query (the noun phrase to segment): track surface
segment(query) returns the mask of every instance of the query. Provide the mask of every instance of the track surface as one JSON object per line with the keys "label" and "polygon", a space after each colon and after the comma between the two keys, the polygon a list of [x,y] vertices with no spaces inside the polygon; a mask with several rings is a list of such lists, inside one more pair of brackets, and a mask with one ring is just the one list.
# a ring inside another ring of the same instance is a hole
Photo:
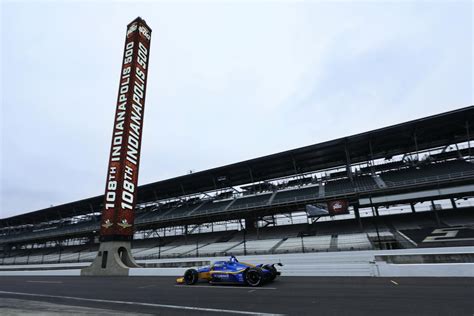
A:
{"label": "track surface", "polygon": [[[199,283],[193,286],[175,286],[175,278],[165,277],[0,277],[0,314],[2,314],[2,300],[15,299],[47,302],[72,306],[79,306],[137,313],[175,315],[214,314],[252,312],[248,314],[266,313],[297,315],[474,315],[474,278],[401,278],[335,277],[281,277],[274,282],[260,288],[254,288],[235,286],[211,286],[205,283]],[[26,293],[34,295],[18,294]]]}

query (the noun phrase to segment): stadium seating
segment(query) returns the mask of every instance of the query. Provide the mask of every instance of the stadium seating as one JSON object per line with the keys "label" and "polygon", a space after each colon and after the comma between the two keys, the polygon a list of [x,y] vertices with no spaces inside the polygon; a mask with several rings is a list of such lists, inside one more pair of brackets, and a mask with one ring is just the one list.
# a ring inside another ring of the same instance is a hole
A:
{"label": "stadium seating", "polygon": [[189,213],[189,215],[197,215],[211,213],[215,213],[223,211],[232,201],[233,200],[225,200],[221,201],[210,201],[206,203],[194,211]]}
{"label": "stadium seating", "polygon": [[349,179],[341,179],[343,180],[327,181],[325,185],[325,190],[326,196],[339,194],[343,194],[353,192],[355,191],[354,187],[352,183]]}
{"label": "stadium seating", "polygon": [[463,148],[465,149],[457,150],[447,151],[436,154],[431,155],[431,158],[435,159],[433,160],[449,159],[454,158],[465,157],[469,156],[469,154],[470,152],[468,148]]}
{"label": "stadium seating", "polygon": [[184,204],[179,206],[175,208],[161,216],[161,218],[174,218],[186,216],[200,205],[202,204],[200,203],[196,203],[194,204],[188,204],[190,205]]}
{"label": "stadium seating", "polygon": [[367,235],[368,234],[346,234],[342,235],[338,235],[337,242],[337,249],[342,251],[345,250],[368,250],[373,248]]}
{"label": "stadium seating", "polygon": [[[364,217],[364,229],[362,233],[356,221],[350,220],[342,220],[331,222],[321,222],[316,225],[302,224],[267,227],[249,231],[244,236],[244,232],[235,230],[204,233],[200,234],[194,233],[187,236],[171,236],[133,241],[132,252],[135,258],[142,260],[165,258],[172,258],[238,255],[246,254],[251,255],[311,252],[326,252],[375,249],[379,235],[383,242],[394,240],[394,231],[421,230],[438,227],[433,212],[414,213],[380,216],[377,234],[373,225],[373,219]],[[63,247],[61,251],[57,248],[47,248],[18,250],[3,254],[0,258],[0,265],[58,263],[91,262],[97,256],[98,244],[67,247]],[[473,225],[472,210],[446,210],[439,212],[439,217],[443,225]],[[304,232],[311,232],[317,235],[309,236],[300,234]]]}
{"label": "stadium seating", "polygon": [[310,236],[308,237],[295,237],[289,238],[283,241],[274,251],[274,253],[281,253],[304,252],[328,251],[330,246],[331,236]]}
{"label": "stadium seating", "polygon": [[271,253],[272,248],[276,246],[282,239],[268,239],[266,240],[250,240],[239,244],[235,247],[229,250],[229,253],[236,255],[241,255],[245,253],[248,254],[267,254]]}
{"label": "stadium seating", "polygon": [[378,187],[378,186],[374,179],[373,180],[372,176],[358,176],[354,177],[354,183],[355,183],[358,190],[361,191],[367,191],[375,189],[379,188]]}
{"label": "stadium seating", "polygon": [[392,161],[394,162],[389,162],[372,166],[368,166],[366,167],[360,168],[360,173],[365,175],[370,174],[372,173],[372,169],[375,172],[386,171],[393,170],[397,170],[405,166],[405,163],[402,161]]}
{"label": "stadium seating", "polygon": [[199,254],[205,256],[217,256],[226,255],[229,253],[233,253],[232,249],[241,243],[243,242],[241,241],[234,241],[232,242],[220,242],[208,244],[200,248],[199,249]]}
{"label": "stadium seating", "polygon": [[262,194],[245,197],[239,198],[228,208],[228,210],[232,210],[244,208],[256,207],[264,205],[266,205],[269,200],[271,196],[271,192],[266,194]]}
{"label": "stadium seating", "polygon": [[309,186],[297,189],[286,190],[277,192],[272,202],[272,204],[288,203],[291,202],[312,199],[319,197],[319,186],[315,186]]}
{"label": "stadium seating", "polygon": [[448,178],[453,175],[462,174],[474,174],[474,164],[461,160],[456,160],[445,162],[426,165],[418,167],[412,167],[400,170],[382,173],[381,176],[387,185],[392,187],[399,186],[403,184],[420,183],[434,181],[439,179]]}
{"label": "stadium seating", "polygon": [[304,185],[309,184],[313,181],[313,178],[311,177],[303,177],[305,178],[300,178],[291,180],[287,182],[287,187],[293,187],[300,186]]}
{"label": "stadium seating", "polygon": [[135,218],[135,222],[139,224],[140,223],[154,222],[158,220],[168,213],[172,211],[172,208],[156,208],[152,210],[148,210],[138,215],[136,219]]}
{"label": "stadium seating", "polygon": [[164,258],[173,258],[178,257],[193,256],[197,256],[198,254],[199,248],[204,246],[207,244],[200,244],[196,243],[195,245],[191,244],[183,245],[175,247],[161,251],[161,257]]}
{"label": "stadium seating", "polygon": [[52,226],[50,229],[38,231],[31,231],[29,232],[21,231],[7,235],[1,236],[0,237],[1,240],[6,242],[9,240],[13,240],[17,241],[43,238],[51,236],[55,236],[63,234],[71,234],[85,232],[89,232],[100,228],[99,222],[93,221],[88,221],[79,223],[61,226]]}
{"label": "stadium seating", "polygon": [[292,238],[288,238],[284,240],[283,241],[274,251],[274,253],[286,253],[299,252],[303,252],[303,247],[302,238],[293,237]]}

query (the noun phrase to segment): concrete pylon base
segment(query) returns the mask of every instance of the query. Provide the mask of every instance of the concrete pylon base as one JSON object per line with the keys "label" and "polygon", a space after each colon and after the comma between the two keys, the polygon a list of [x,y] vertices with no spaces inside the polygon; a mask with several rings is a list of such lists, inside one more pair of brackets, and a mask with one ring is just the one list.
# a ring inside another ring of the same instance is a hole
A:
{"label": "concrete pylon base", "polygon": [[135,261],[131,254],[131,246],[130,242],[120,241],[110,241],[106,242],[101,242],[97,256],[89,267],[81,269],[81,276],[129,276],[129,268],[138,268],[140,267]]}

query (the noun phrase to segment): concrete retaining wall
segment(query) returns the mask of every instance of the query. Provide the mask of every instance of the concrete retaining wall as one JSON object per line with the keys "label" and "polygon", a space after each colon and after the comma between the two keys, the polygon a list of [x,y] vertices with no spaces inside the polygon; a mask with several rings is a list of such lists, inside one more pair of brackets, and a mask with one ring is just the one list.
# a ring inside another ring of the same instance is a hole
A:
{"label": "concrete retaining wall", "polygon": [[376,262],[377,276],[384,277],[474,277],[474,263],[460,263],[438,264],[388,264],[384,262]]}
{"label": "concrete retaining wall", "polygon": [[[411,249],[374,251],[354,251],[340,252],[267,255],[242,256],[237,258],[242,262],[257,263],[276,263],[281,262],[284,266],[280,268],[283,276],[385,276],[395,276],[400,277],[404,276],[457,277],[474,277],[474,263],[398,264],[390,264],[384,261],[376,261],[376,256],[415,256],[435,255],[439,257],[445,254],[450,257],[454,254],[474,254],[474,247],[452,247],[446,248]],[[30,271],[12,271],[13,268],[19,268],[18,265],[6,266],[0,266],[0,276],[13,275],[79,275],[79,270],[77,264],[33,265],[24,265],[19,267],[23,269],[28,267],[36,269],[41,268],[46,270]],[[130,269],[130,276],[178,276],[183,274],[187,267],[168,267],[166,268],[138,268]],[[227,257],[205,258],[193,258],[162,259],[150,260],[139,260],[138,264],[156,265],[178,265],[187,266],[189,262],[198,261],[203,262],[208,261],[227,260]],[[48,270],[54,267],[56,269],[65,268],[62,270]]]}

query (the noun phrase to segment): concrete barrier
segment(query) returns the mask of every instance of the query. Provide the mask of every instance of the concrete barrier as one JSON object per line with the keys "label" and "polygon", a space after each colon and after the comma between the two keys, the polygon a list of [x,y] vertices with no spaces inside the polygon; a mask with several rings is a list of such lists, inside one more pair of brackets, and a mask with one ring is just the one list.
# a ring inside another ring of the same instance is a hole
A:
{"label": "concrete barrier", "polygon": [[129,272],[129,276],[180,276],[184,275],[184,272],[189,268],[132,268]]}
{"label": "concrete barrier", "polygon": [[474,263],[474,253],[442,253],[440,254],[431,254],[393,255],[389,255],[375,256],[376,261],[383,261],[388,263],[397,264],[424,264],[433,263],[437,264],[448,263]]}
{"label": "concrete barrier", "polygon": [[376,262],[377,276],[382,277],[474,277],[474,263],[458,263],[436,264],[388,264],[384,262]]}
{"label": "concrete barrier", "polygon": [[[376,257],[380,258],[397,257],[428,258],[433,255],[438,258],[471,258],[474,253],[474,247],[452,247],[448,248],[433,248],[367,251],[354,251],[317,253],[281,254],[242,256],[237,257],[241,262],[258,263],[276,263],[281,262],[284,266],[280,268],[283,276],[393,276],[401,277],[406,276],[434,277],[438,276],[463,277],[474,277],[474,263],[455,263],[393,264],[382,261],[376,261]],[[190,264],[202,265],[215,261],[228,259],[228,257],[200,257],[198,258],[182,258],[170,259],[138,260],[139,264],[146,266],[155,266],[151,268],[135,268],[130,270],[130,276],[181,276]],[[73,264],[21,265],[0,266],[0,276],[13,275],[79,275],[78,263]],[[37,271],[15,271],[16,268],[24,270],[26,267]],[[83,263],[81,265],[85,266],[89,263]]]}

